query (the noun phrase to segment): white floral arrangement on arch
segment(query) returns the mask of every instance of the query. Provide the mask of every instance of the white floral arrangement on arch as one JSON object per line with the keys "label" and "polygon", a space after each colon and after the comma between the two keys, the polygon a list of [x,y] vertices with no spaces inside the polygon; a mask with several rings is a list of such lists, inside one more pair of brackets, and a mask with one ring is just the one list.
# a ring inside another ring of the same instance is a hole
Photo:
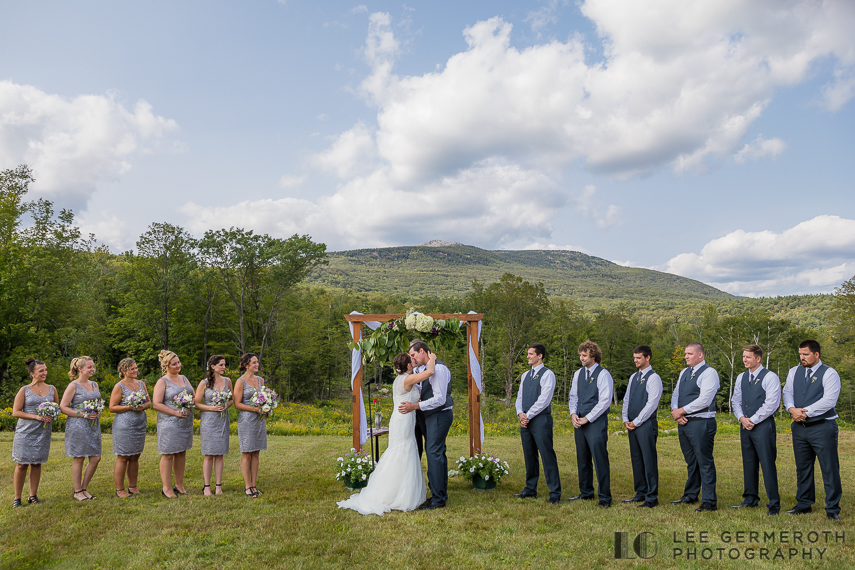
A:
{"label": "white floral arrangement on arch", "polygon": [[500,459],[492,454],[482,453],[477,453],[473,456],[468,458],[462,457],[456,461],[457,470],[468,480],[472,480],[476,474],[486,481],[494,480],[498,483],[502,477],[509,474],[509,467],[507,462]]}

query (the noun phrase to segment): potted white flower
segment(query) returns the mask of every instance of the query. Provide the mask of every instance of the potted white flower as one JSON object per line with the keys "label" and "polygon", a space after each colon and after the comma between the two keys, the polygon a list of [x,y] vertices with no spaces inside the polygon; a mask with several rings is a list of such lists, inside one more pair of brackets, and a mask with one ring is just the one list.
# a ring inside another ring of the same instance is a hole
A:
{"label": "potted white flower", "polygon": [[361,452],[351,447],[351,451],[343,457],[337,457],[337,468],[335,477],[337,481],[343,481],[348,489],[353,490],[364,488],[367,484],[370,473],[373,472],[375,465],[369,453]]}
{"label": "potted white flower", "polygon": [[494,489],[501,478],[509,473],[509,468],[507,462],[491,454],[483,453],[479,453],[469,458],[461,457],[456,462],[458,472],[463,474],[464,478],[473,482],[473,489],[480,490],[485,490]]}

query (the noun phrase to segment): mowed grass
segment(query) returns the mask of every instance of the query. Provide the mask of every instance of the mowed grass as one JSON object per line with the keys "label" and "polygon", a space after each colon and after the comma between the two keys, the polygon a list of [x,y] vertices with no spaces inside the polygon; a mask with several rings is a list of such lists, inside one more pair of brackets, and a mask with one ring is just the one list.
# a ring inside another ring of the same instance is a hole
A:
{"label": "mowed grass", "polygon": [[[54,434],[50,461],[45,465],[39,495],[46,503],[12,510],[12,460],[0,466],[0,568],[425,568],[734,568],[749,564],[757,568],[855,568],[853,489],[855,470],[855,432],[840,431],[841,472],[844,488],[841,523],[825,519],[821,479],[817,486],[817,502],[813,515],[766,517],[766,508],[733,510],[727,507],[741,502],[742,470],[738,435],[717,436],[715,452],[718,474],[719,512],[698,514],[692,506],[672,506],[666,502],[681,496],[685,479],[685,467],[676,437],[660,437],[660,507],[650,510],[619,503],[633,494],[627,437],[610,437],[613,507],[604,511],[590,501],[550,506],[542,478],[537,499],[520,500],[510,496],[524,487],[524,468],[518,436],[489,437],[483,448],[510,462],[511,472],[494,491],[477,492],[460,476],[449,479],[449,507],[440,510],[365,517],[336,507],[335,503],[350,493],[332,476],[336,458],[351,448],[349,436],[269,436],[267,452],[262,452],[258,487],[265,493],[256,500],[244,498],[237,440],[233,436],[224,479],[225,497],[202,497],[201,460],[198,445],[188,453],[187,488],[191,495],[168,501],[160,496],[155,437],[149,437],[141,462],[140,497],[124,501],[113,496],[112,471],[114,456],[105,454],[89,490],[99,499],[78,503],[71,496],[70,460],[63,456],[63,434]],[[658,554],[649,560],[615,560],[614,532],[653,533]],[[564,499],[579,493],[573,436],[556,436]],[[790,436],[779,434],[779,477],[784,510],[794,505],[795,477]],[[787,532],[791,542],[734,543],[738,531]],[[697,561],[673,556],[673,548],[691,546],[673,541],[701,531],[708,531],[708,543],[696,543]],[[846,533],[844,541],[792,543],[792,532],[829,531]],[[785,560],[744,560],[747,549],[783,550]],[[468,451],[466,437],[449,437],[449,464]],[[10,458],[13,433],[0,432],[0,455]],[[702,560],[702,548],[712,549],[713,560]],[[103,437],[104,452],[111,451],[111,435]],[[802,559],[802,551],[811,548],[812,559]],[[721,533],[730,533],[734,540],[726,543]],[[740,552],[737,560],[729,559],[735,547]],[[791,558],[790,547],[799,553]]]}

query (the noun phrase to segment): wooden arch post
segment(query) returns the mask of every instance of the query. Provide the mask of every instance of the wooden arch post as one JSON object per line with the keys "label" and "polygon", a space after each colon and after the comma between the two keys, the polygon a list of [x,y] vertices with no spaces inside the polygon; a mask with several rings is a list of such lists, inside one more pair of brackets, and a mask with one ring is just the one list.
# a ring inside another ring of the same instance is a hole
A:
{"label": "wooden arch post", "polygon": [[[455,318],[466,324],[466,336],[467,346],[466,355],[468,384],[468,416],[470,457],[481,450],[480,411],[480,392],[473,377],[469,355],[469,349],[473,351],[475,357],[480,363],[478,326],[484,315],[476,312],[471,314],[434,314],[428,315],[435,319],[444,319]],[[360,396],[363,380],[363,365],[360,361],[360,367],[353,381],[352,389],[353,431],[353,448],[361,451],[360,432]],[[404,314],[346,314],[345,319],[353,324],[353,341],[359,341],[362,337],[362,323],[371,321],[383,323],[400,318]]]}

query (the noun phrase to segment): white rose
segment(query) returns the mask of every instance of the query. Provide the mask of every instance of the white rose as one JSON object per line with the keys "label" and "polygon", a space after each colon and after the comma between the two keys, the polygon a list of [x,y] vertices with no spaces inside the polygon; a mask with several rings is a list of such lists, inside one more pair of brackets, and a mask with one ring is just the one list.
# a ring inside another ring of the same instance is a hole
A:
{"label": "white rose", "polygon": [[263,412],[267,413],[271,411],[271,406],[266,404],[267,405],[262,406],[262,408],[261,408]]}
{"label": "white rose", "polygon": [[474,467],[473,467],[468,470],[472,473],[474,473],[475,470]]}
{"label": "white rose", "polygon": [[489,474],[488,476],[487,474],[484,478],[485,480],[489,480],[490,478]]}
{"label": "white rose", "polygon": [[343,462],[343,458],[341,457],[340,457],[336,460],[339,462]]}
{"label": "white rose", "polygon": [[362,477],[362,479],[363,481],[367,479],[367,475],[363,474]]}

